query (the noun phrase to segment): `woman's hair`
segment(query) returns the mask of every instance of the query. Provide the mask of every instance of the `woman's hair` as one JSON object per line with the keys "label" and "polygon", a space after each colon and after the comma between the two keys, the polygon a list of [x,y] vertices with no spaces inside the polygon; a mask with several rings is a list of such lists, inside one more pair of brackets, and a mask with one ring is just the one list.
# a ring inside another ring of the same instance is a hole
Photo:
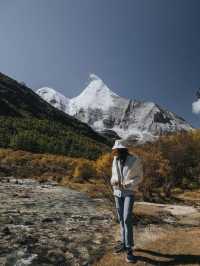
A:
{"label": "woman's hair", "polygon": [[112,150],[112,154],[115,156],[128,154],[128,149],[126,148],[123,148],[119,149],[114,149]]}

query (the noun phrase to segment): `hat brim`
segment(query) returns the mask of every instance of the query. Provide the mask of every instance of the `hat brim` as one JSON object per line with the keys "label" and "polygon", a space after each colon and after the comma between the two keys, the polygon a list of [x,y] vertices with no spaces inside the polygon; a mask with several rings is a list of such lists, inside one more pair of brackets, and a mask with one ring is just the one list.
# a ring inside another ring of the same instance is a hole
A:
{"label": "hat brim", "polygon": [[112,150],[119,149],[129,149],[127,147],[123,146],[114,146],[113,145]]}

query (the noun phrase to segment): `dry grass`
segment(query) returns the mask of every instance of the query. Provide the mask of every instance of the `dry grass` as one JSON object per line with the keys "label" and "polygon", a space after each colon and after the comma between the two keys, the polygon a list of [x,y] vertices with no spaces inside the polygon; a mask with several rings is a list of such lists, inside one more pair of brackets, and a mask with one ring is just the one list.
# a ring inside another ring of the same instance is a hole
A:
{"label": "dry grass", "polygon": [[104,183],[100,180],[90,179],[92,180],[81,182],[74,182],[72,178],[72,180],[68,180],[66,179],[60,184],[66,186],[70,188],[78,191],[87,193],[90,197],[100,197],[100,198],[106,195],[107,191],[107,190]]}
{"label": "dry grass", "polygon": [[8,175],[12,175],[16,177],[25,178],[34,178],[42,182],[49,180],[53,180],[59,183],[59,184],[79,191],[88,193],[92,197],[107,197],[109,192],[106,187],[104,179],[97,176],[96,169],[95,161],[91,161],[83,158],[76,158],[68,157],[60,155],[44,154],[37,154],[21,150],[4,149],[0,149],[0,176]]}
{"label": "dry grass", "polygon": [[179,198],[183,200],[199,201],[200,203],[200,190],[198,189],[199,190],[187,191],[182,193],[177,196]]}
{"label": "dry grass", "polygon": [[[143,220],[146,219],[147,223],[144,227],[140,225],[134,227],[134,231],[135,247],[134,252],[138,259],[136,266],[171,266],[175,265],[180,266],[186,265],[190,266],[191,265],[195,266],[200,265],[200,228],[194,225],[196,220],[199,225],[199,213],[197,218],[187,215],[186,217],[191,223],[185,221],[183,216],[178,217],[183,219],[183,226],[173,225],[167,225],[161,222],[161,215],[167,214],[168,212],[165,208],[159,205],[158,206],[154,205],[136,204],[134,208],[134,216]],[[114,255],[111,247],[102,258],[93,265],[96,266],[125,266],[130,264],[125,262],[125,254],[118,255]],[[115,241],[118,241],[120,236],[119,231],[119,226],[117,226],[115,236]],[[192,193],[188,196],[193,199]],[[155,224],[151,223],[156,220]],[[196,198],[196,192],[194,196]],[[160,220],[160,223],[156,223]]]}

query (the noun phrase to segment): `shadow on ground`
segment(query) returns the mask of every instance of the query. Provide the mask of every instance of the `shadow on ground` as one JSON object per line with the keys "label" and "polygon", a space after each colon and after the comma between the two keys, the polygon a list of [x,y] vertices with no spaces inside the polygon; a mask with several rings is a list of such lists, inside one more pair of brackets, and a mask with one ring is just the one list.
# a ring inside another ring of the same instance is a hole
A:
{"label": "shadow on ground", "polygon": [[[140,256],[141,255],[137,256],[138,261],[144,262],[155,265],[155,266],[158,265],[166,266],[180,265],[195,264],[200,263],[200,257],[199,255],[195,255],[177,254],[166,254],[153,251],[150,250],[140,249],[135,250],[138,252],[142,252],[143,254],[147,253],[145,254],[151,255],[151,258],[144,255]],[[156,256],[156,259],[152,258],[152,256]]]}

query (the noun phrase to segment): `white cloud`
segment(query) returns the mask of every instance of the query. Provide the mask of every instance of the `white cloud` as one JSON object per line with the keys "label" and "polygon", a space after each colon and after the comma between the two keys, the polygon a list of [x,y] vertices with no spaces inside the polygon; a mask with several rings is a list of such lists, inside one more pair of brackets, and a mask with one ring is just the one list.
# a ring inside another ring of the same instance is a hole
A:
{"label": "white cloud", "polygon": [[200,114],[200,99],[198,99],[198,100],[192,103],[192,109],[193,113],[198,114]]}

